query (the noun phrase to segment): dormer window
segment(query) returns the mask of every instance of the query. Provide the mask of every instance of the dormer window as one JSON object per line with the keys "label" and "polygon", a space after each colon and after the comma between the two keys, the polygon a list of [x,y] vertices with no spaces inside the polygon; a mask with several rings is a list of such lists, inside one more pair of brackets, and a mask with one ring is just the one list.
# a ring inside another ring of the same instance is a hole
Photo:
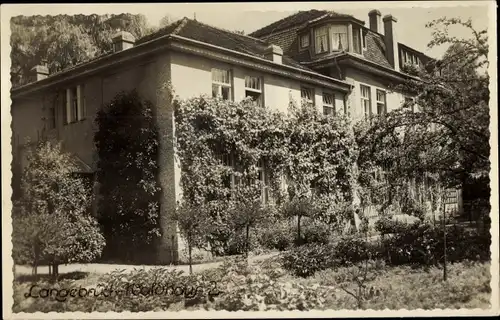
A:
{"label": "dormer window", "polygon": [[318,27],[315,31],[315,52],[316,54],[323,53],[328,51],[328,29],[327,25],[319,28]]}
{"label": "dormer window", "polygon": [[301,48],[305,48],[309,47],[310,43],[310,35],[308,34],[303,34],[305,35],[301,35],[300,40],[300,46]]}
{"label": "dormer window", "polygon": [[362,52],[362,35],[361,30],[362,29],[353,27],[353,47],[354,53],[361,54]]}
{"label": "dormer window", "polygon": [[336,25],[332,26],[332,50],[339,51],[347,51],[349,46],[348,47],[347,26],[343,25]]}
{"label": "dormer window", "polygon": [[403,65],[412,65],[417,67],[421,65],[421,63],[418,57],[414,54],[410,52],[403,50],[402,51],[402,55],[401,53]]}

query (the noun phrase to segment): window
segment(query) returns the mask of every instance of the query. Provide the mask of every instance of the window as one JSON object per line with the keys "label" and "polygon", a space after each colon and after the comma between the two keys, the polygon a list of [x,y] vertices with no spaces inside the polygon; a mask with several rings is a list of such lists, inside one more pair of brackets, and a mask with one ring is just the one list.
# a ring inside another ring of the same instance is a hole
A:
{"label": "window", "polygon": [[80,112],[78,120],[84,120],[86,117],[87,115],[86,104],[84,84],[79,87],[80,89],[79,99],[81,107],[79,109]]}
{"label": "window", "polygon": [[49,108],[49,112],[48,123],[49,129],[55,129],[56,127],[56,109],[54,105]]}
{"label": "window", "polygon": [[407,51],[402,51],[402,56],[403,64],[407,64],[417,66],[417,67],[421,65],[420,59],[414,54]]}
{"label": "window", "polygon": [[326,115],[335,115],[335,102],[334,95],[332,94],[323,92],[323,114]]}
{"label": "window", "polygon": [[309,34],[303,34],[305,35],[301,35],[300,40],[300,46],[301,48],[305,48],[309,47],[310,42],[310,38]]}
{"label": "window", "polygon": [[223,183],[225,187],[231,190],[234,190],[236,186],[240,184],[239,178],[233,172],[237,170],[236,169],[235,163],[233,155],[225,154],[219,154],[217,156],[219,160],[222,165],[231,169],[231,173],[227,175],[224,176]]}
{"label": "window", "polygon": [[64,99],[63,110],[64,124],[73,123],[85,119],[86,115],[86,110],[85,101],[83,93],[83,85],[78,85],[73,87],[66,89],[63,95]]}
{"label": "window", "polygon": [[262,87],[262,82],[260,77],[245,76],[245,97],[250,97],[260,106],[264,105],[263,104]]}
{"label": "window", "polygon": [[212,71],[212,95],[214,98],[218,97],[227,100],[232,100],[231,93],[231,81],[230,70],[226,70],[213,68]]}
{"label": "window", "polygon": [[353,48],[355,53],[360,54],[362,53],[362,49],[361,30],[360,28],[353,28]]}
{"label": "window", "polygon": [[382,90],[378,90],[377,88],[376,92],[377,104],[377,114],[382,115],[380,114],[385,114],[387,113],[386,96],[386,92]]}
{"label": "window", "polygon": [[341,51],[344,50],[348,50],[349,46],[348,47],[347,32],[347,26],[343,25],[338,25],[340,26],[333,26],[332,29],[332,50],[337,50]]}
{"label": "window", "polygon": [[314,105],[314,92],[312,88],[301,87],[301,96],[302,100],[305,100],[306,102]]}
{"label": "window", "polygon": [[363,107],[365,119],[371,116],[371,90],[370,86],[360,85],[361,95],[361,104]]}
{"label": "window", "polygon": [[318,55],[318,53],[322,53],[328,51],[328,28],[325,26],[319,28],[315,30],[315,51]]}
{"label": "window", "polygon": [[413,98],[411,97],[405,97],[405,105],[406,107],[411,109],[412,112],[415,112],[415,105],[414,101],[415,102]]}
{"label": "window", "polygon": [[78,119],[79,109],[78,92],[76,87],[72,87],[74,88],[71,88],[71,94],[70,92],[71,98],[71,113],[70,122],[76,122]]}
{"label": "window", "polygon": [[362,30],[362,45],[363,49],[366,49],[366,32]]}
{"label": "window", "polygon": [[260,160],[258,164],[258,178],[261,185],[261,196],[262,202],[264,205],[269,203],[270,198],[269,189],[269,179],[264,161]]}

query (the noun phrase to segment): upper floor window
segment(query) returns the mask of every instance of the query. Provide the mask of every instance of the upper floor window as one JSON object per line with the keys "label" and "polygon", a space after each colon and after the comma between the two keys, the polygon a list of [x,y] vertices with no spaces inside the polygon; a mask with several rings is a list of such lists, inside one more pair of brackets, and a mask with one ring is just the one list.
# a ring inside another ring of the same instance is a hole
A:
{"label": "upper floor window", "polygon": [[353,49],[355,53],[360,54],[362,53],[362,32],[361,28],[353,28]]}
{"label": "upper floor window", "polygon": [[327,25],[319,28],[318,27],[315,31],[315,51],[318,55],[318,53],[322,53],[328,51],[328,29]]}
{"label": "upper floor window", "polygon": [[365,118],[366,118],[370,117],[371,113],[371,90],[370,86],[360,85],[361,97],[361,105],[363,106],[364,114]]}
{"label": "upper floor window", "polygon": [[326,115],[335,115],[335,102],[334,95],[330,93],[323,92],[323,114]]}
{"label": "upper floor window", "polygon": [[386,94],[386,92],[382,90],[377,89],[376,91],[377,105],[377,114],[379,114],[379,115],[387,113]]}
{"label": "upper floor window", "polygon": [[245,97],[250,97],[260,106],[264,105],[263,104],[262,86],[262,82],[260,77],[246,76],[245,79]]}
{"label": "upper floor window", "polygon": [[63,109],[64,123],[65,124],[73,123],[82,120],[86,119],[86,110],[84,92],[84,85],[77,85],[77,86],[66,89],[64,96],[64,105]]}
{"label": "upper floor window", "polygon": [[309,34],[305,34],[300,36],[300,46],[301,48],[305,48],[309,47],[310,43],[310,36]]}
{"label": "upper floor window", "polygon": [[219,69],[213,68],[212,71],[212,97],[219,97],[225,100],[231,100],[231,74],[230,70]]}
{"label": "upper floor window", "polygon": [[404,50],[401,51],[402,55],[402,59],[403,65],[407,64],[417,66],[421,65],[420,60],[417,55],[414,54]]}
{"label": "upper floor window", "polygon": [[307,103],[314,104],[314,92],[312,88],[301,87],[301,97],[303,101],[304,99]]}
{"label": "upper floor window", "polygon": [[348,50],[348,45],[347,30],[347,26],[343,25],[332,26],[332,50]]}

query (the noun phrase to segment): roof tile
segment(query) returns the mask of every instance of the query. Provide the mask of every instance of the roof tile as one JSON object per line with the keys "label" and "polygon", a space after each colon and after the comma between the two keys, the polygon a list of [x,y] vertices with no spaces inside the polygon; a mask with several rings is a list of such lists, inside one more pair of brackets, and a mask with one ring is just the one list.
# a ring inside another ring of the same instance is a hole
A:
{"label": "roof tile", "polygon": [[[194,40],[221,47],[227,49],[254,56],[264,58],[265,49],[272,43],[270,42],[218,28],[213,27],[192,19],[185,18],[175,22],[153,34],[139,40],[138,43],[142,43],[168,34],[172,34]],[[313,71],[284,54],[283,59],[283,64],[306,70]]]}
{"label": "roof tile", "polygon": [[304,11],[300,11],[297,13],[284,18],[273,23],[269,25],[257,30],[249,35],[256,37],[260,37],[282,30],[287,29],[291,27],[301,25],[310,22],[310,21],[321,17],[325,15],[336,17],[353,17],[350,15],[337,13],[337,12],[326,10],[317,10],[313,9],[313,10]]}

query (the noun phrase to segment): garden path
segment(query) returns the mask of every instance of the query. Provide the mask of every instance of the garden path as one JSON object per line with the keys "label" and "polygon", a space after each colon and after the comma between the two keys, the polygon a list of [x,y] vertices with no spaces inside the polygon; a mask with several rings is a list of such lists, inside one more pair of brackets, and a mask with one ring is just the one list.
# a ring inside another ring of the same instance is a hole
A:
{"label": "garden path", "polygon": [[[135,269],[139,269],[150,270],[156,268],[165,268],[173,270],[178,270],[189,274],[189,265],[168,265],[164,266],[154,265],[135,265],[113,264],[89,263],[91,264],[75,264],[59,265],[59,271],[60,275],[69,273],[80,272],[98,274],[104,274],[116,270],[122,270],[131,271]],[[193,265],[193,272],[198,272],[209,269],[215,268],[221,265],[224,261],[219,261]],[[32,269],[30,266],[21,266],[17,265],[15,268],[15,272],[16,276],[25,275],[31,275]],[[254,262],[264,260],[278,254],[276,253],[269,253],[267,254],[251,256],[249,258],[249,262]],[[37,271],[39,275],[48,274],[49,270],[48,266],[39,266]]]}

